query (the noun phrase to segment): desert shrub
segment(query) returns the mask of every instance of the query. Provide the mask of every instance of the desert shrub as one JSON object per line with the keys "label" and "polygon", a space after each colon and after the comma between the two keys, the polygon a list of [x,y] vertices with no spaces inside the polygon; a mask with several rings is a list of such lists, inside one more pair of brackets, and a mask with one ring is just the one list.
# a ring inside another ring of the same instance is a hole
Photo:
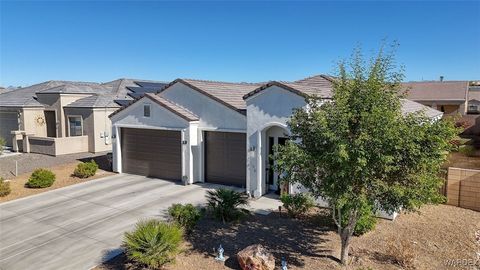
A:
{"label": "desert shrub", "polygon": [[283,207],[286,209],[289,216],[294,217],[298,217],[303,214],[305,213],[315,205],[314,199],[307,193],[298,193],[296,194],[282,194],[280,198],[281,202],[283,203]]}
{"label": "desert shrub", "polygon": [[173,204],[168,210],[170,217],[187,232],[190,232],[195,226],[201,217],[201,211],[195,207],[191,204],[184,204],[186,205],[178,204]]}
{"label": "desert shrub", "polygon": [[36,169],[31,175],[26,184],[27,187],[32,188],[44,188],[49,187],[54,183],[56,175],[51,171],[47,169]]}
{"label": "desert shrub", "polygon": [[2,137],[0,137],[0,155],[4,154],[3,153],[3,150],[6,144],[6,140]]}
{"label": "desert shrub", "polygon": [[73,175],[80,178],[87,178],[93,176],[94,176],[99,167],[95,161],[93,160],[89,161],[91,162],[83,162],[78,164],[74,171]]}
{"label": "desert shrub", "polygon": [[241,217],[248,211],[239,207],[248,204],[248,198],[246,194],[227,189],[222,188],[217,190],[208,190],[206,196],[208,209],[213,213],[214,217],[226,222],[237,220],[241,218]]}
{"label": "desert shrub", "polygon": [[391,238],[387,240],[388,242],[387,246],[386,251],[387,256],[395,263],[406,269],[415,269],[415,264],[416,254],[414,246],[412,242],[404,239]]}
{"label": "desert shrub", "polygon": [[137,222],[135,229],[131,232],[126,232],[123,241],[123,245],[127,258],[132,261],[135,265],[149,269],[162,269],[166,264],[174,262],[176,256],[180,251],[180,247],[183,237],[183,231],[181,227],[174,223],[167,223],[153,219]]}
{"label": "desert shrub", "polygon": [[463,145],[459,146],[459,152],[460,152],[465,155],[471,157],[475,155],[476,149],[474,146],[470,145]]}
{"label": "desert shrub", "polygon": [[[353,235],[354,234],[355,236],[359,236],[364,234],[374,229],[376,225],[377,221],[376,217],[372,206],[365,202],[364,202],[359,209],[359,217],[355,226]],[[348,219],[347,217],[343,217],[342,223],[347,225]]]}
{"label": "desert shrub", "polygon": [[0,197],[3,197],[9,195],[11,191],[10,184],[9,182],[5,182],[3,178],[0,177]]}

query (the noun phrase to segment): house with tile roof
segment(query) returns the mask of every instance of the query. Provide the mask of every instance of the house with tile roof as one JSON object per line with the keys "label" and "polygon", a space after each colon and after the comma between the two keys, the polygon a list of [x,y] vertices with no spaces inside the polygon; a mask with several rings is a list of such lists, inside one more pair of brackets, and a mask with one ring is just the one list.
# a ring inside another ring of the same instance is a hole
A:
{"label": "house with tile roof", "polygon": [[[32,152],[53,155],[57,155],[82,152],[96,152],[107,151],[111,149],[111,122],[108,116],[116,110],[149,92],[156,92],[166,84],[159,82],[125,79],[120,79],[105,83],[62,81],[49,81],[6,92],[0,94],[0,137],[6,138],[7,144],[16,151]],[[141,84],[150,84],[148,89],[143,88]]]}
{"label": "house with tile roof", "polygon": [[[319,75],[292,82],[274,81],[263,83],[237,83],[184,79],[177,79],[167,85],[155,94],[150,93],[117,111],[111,115],[113,140],[113,170],[117,172],[143,175],[190,184],[197,182],[208,182],[242,187],[253,196],[258,197],[270,191],[279,189],[279,177],[273,169],[274,160],[269,158],[275,145],[284,144],[290,133],[287,123],[294,109],[306,107],[306,97],[315,95],[325,100],[332,99],[332,76]],[[440,119],[444,113],[413,101],[402,99],[402,112],[406,114],[421,111],[432,119]],[[292,186],[288,188],[293,192],[302,188]]]}
{"label": "house with tile roof", "polygon": [[403,83],[405,94],[408,99],[425,105],[443,112],[445,116],[460,116],[459,120],[465,128],[463,135],[480,136],[480,108],[480,83],[477,81],[445,81],[442,76],[439,81],[429,81],[409,82]]}

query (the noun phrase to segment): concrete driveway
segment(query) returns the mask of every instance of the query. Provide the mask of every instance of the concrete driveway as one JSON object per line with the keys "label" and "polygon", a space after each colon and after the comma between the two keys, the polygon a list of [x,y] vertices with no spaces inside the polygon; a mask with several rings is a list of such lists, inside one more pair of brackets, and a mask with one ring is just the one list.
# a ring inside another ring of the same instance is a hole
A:
{"label": "concrete driveway", "polygon": [[203,203],[206,190],[219,186],[206,184],[185,186],[166,181],[139,176],[124,174],[111,176],[17,200],[0,204],[0,269],[36,269],[88,269],[100,263],[102,259],[107,259],[119,253],[119,248],[124,232],[132,229],[135,223],[141,218],[152,217],[160,218],[165,217],[165,210],[173,203],[189,203],[198,204]]}

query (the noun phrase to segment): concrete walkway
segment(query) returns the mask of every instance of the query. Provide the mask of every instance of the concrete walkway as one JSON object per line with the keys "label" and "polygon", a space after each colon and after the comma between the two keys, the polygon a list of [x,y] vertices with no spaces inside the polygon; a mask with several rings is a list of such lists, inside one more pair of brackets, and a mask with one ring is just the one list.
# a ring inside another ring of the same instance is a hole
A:
{"label": "concrete walkway", "polygon": [[103,178],[21,199],[0,204],[0,269],[10,270],[45,269],[89,269],[102,261],[118,254],[124,231],[130,231],[139,219],[150,217],[162,218],[166,215],[165,210],[173,203],[188,203],[199,204],[204,203],[206,189],[220,187],[216,185],[203,184],[185,186],[157,179],[150,179],[145,177],[124,174]]}

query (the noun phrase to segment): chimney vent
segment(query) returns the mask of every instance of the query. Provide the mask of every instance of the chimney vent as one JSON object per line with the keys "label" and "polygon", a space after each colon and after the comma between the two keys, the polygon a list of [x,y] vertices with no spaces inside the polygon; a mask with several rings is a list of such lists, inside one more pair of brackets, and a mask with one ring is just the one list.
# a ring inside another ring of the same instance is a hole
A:
{"label": "chimney vent", "polygon": [[439,80],[441,81],[439,82],[443,82],[444,78],[444,76],[440,76]]}

